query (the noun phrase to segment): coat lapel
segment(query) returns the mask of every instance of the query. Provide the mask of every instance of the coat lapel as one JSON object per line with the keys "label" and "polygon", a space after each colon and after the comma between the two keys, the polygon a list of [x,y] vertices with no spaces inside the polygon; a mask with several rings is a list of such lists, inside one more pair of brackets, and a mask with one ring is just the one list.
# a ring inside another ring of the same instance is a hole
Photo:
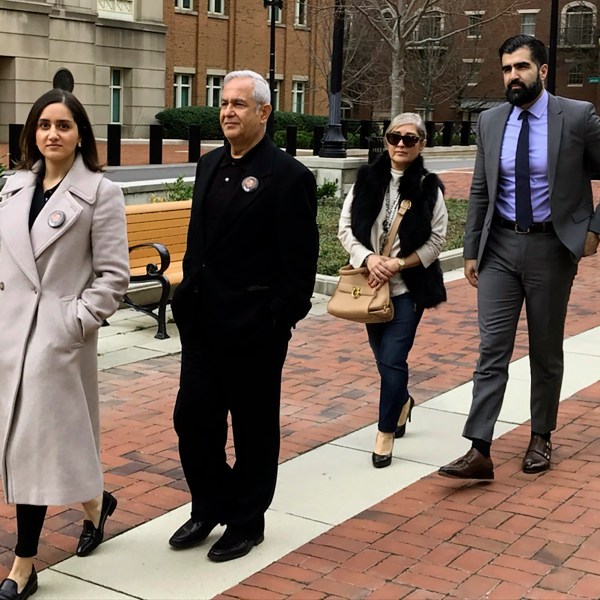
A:
{"label": "coat lapel", "polygon": [[2,191],[4,196],[13,193],[9,198],[0,202],[0,243],[6,246],[18,265],[34,286],[38,288],[40,283],[30,239],[30,233],[28,229],[29,213],[36,183],[36,174],[30,171],[21,171],[14,175],[6,184]]}
{"label": "coat lapel", "polygon": [[[95,202],[97,189],[102,178],[102,173],[91,173],[85,166],[79,155],[70,170],[46,204],[34,222],[30,234],[33,252],[36,259],[49,247],[72,227],[83,210],[81,201],[91,205]],[[54,227],[49,223],[54,222]]]}
{"label": "coat lapel", "polygon": [[[493,191],[497,194],[501,152],[505,129],[508,118],[513,106],[507,103],[500,107],[497,113],[491,121],[486,134],[488,141],[485,148],[486,160],[486,168],[488,183],[488,189]],[[492,200],[495,202],[496,194]]]}
{"label": "coat lapel", "polygon": [[559,155],[563,124],[563,118],[562,109],[559,104],[558,100],[554,96],[549,94],[548,103],[548,154],[547,161],[548,173],[549,193],[550,199],[552,197]]}

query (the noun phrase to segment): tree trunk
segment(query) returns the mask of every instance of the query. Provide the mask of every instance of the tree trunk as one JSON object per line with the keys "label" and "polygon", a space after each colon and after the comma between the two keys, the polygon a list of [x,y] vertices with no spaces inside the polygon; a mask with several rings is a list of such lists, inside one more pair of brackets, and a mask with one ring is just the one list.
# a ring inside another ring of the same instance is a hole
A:
{"label": "tree trunk", "polygon": [[392,66],[390,78],[391,96],[391,107],[390,118],[392,119],[396,116],[404,111],[405,101],[405,80],[406,76],[405,55],[405,46],[400,40],[394,51],[392,57]]}

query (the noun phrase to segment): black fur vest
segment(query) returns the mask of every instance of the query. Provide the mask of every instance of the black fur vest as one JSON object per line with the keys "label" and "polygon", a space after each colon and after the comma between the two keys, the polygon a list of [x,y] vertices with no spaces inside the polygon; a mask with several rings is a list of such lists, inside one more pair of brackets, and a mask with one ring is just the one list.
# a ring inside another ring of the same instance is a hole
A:
{"label": "black fur vest", "polygon": [[[400,198],[411,200],[411,207],[403,217],[398,234],[400,239],[401,250],[398,256],[407,257],[428,240],[431,234],[431,223],[434,207],[438,197],[438,189],[444,190],[444,186],[437,176],[424,168],[422,156],[418,156],[407,168],[400,180]],[[391,159],[385,150],[373,165],[366,165],[360,168],[354,188],[353,201],[351,209],[351,227],[353,234],[362,245],[378,253],[379,249],[372,248],[370,237],[372,227],[380,212],[391,178]],[[423,308],[431,308],[446,300],[446,295],[441,268],[438,259],[427,268],[421,265],[403,270],[401,275],[415,303]]]}

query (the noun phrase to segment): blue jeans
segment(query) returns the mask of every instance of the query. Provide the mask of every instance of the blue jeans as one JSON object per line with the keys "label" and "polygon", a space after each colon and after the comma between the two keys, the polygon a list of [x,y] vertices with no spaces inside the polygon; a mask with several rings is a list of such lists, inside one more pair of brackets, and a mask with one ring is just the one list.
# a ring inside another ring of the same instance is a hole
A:
{"label": "blue jeans", "polygon": [[379,373],[381,378],[378,427],[379,431],[391,433],[396,431],[398,421],[403,405],[408,401],[408,369],[407,358],[413,344],[417,328],[424,310],[415,306],[409,293],[392,298],[394,309],[394,319],[386,323],[370,324],[366,326],[370,345],[373,351]]}

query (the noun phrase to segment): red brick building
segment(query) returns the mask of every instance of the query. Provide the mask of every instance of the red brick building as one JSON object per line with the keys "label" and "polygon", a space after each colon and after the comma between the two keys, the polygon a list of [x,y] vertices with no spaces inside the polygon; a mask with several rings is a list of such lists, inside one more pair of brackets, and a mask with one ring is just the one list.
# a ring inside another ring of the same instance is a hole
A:
{"label": "red brick building", "polygon": [[[167,28],[166,74],[165,101],[167,106],[207,105],[218,106],[224,75],[231,70],[251,69],[268,78],[270,39],[270,9],[265,8],[261,0],[165,0],[164,5],[164,22]],[[319,67],[324,64],[325,41],[327,33],[316,9],[305,0],[284,0],[282,9],[276,8],[276,62],[275,66],[276,94],[273,103],[276,109],[311,114],[328,114],[326,75]]]}
{"label": "red brick building", "polygon": [[[433,31],[447,31],[465,28],[463,32],[442,42],[447,53],[434,54],[435,60],[446,60],[444,75],[435,81],[433,91],[426,95],[427,86],[413,84],[418,77],[411,77],[412,86],[407,88],[407,109],[419,111],[433,120],[475,120],[480,111],[503,101],[504,93],[497,47],[509,36],[521,33],[534,35],[550,45],[551,0],[493,0],[463,0],[460,4],[462,14],[433,11],[422,24],[424,35]],[[556,82],[555,94],[589,101],[600,107],[598,1],[559,0]],[[484,23],[490,16],[513,5],[510,12],[490,22]],[[425,50],[421,49],[420,54],[425,57],[421,62],[429,60]]]}

